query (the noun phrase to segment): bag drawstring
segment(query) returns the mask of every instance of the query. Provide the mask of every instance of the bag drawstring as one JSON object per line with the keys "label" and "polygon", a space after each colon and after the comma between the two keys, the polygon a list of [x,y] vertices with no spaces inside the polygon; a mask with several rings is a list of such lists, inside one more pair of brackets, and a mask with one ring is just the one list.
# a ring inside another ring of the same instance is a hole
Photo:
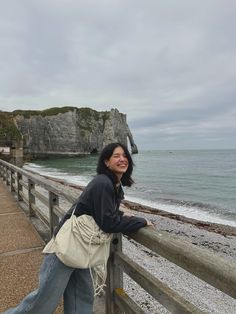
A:
{"label": "bag drawstring", "polygon": [[[107,270],[107,260],[105,254],[104,255],[104,262],[101,266],[103,267],[103,271],[100,271],[99,273],[99,268],[98,266],[92,267],[89,265],[90,276],[91,276],[93,286],[94,290],[94,296],[96,296],[100,294],[104,289],[106,286]],[[97,235],[95,233],[90,237],[89,246],[89,250],[88,254],[90,255],[91,251],[91,247],[93,238]],[[107,244],[106,242],[106,246],[108,250],[108,248],[107,246],[110,245],[109,240]],[[100,285],[99,283],[99,276],[102,281]]]}

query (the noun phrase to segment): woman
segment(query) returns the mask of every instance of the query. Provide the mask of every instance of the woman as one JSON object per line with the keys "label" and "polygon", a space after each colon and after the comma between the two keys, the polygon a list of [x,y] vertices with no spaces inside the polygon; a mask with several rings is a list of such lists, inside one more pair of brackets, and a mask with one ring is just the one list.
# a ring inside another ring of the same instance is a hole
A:
{"label": "woman", "polygon": [[[83,214],[91,215],[102,230],[108,233],[116,233],[120,232],[124,233],[133,232],[142,227],[149,226],[153,224],[146,219],[126,214],[118,209],[124,195],[122,186],[130,186],[134,183],[131,177],[133,169],[133,161],[126,147],[119,143],[113,143],[106,146],[101,153],[97,167],[97,175],[87,186],[77,201],[62,219],[55,231],[55,236],[65,221],[70,217],[73,210],[75,209],[75,215],[79,216]],[[62,296],[64,296],[64,314],[88,314],[92,313],[94,297],[94,292],[89,270],[87,269],[76,269],[66,266],[59,260],[55,254],[47,254],[41,267],[39,277],[39,285],[38,289],[31,293],[16,307],[8,310],[3,314],[53,314]]]}

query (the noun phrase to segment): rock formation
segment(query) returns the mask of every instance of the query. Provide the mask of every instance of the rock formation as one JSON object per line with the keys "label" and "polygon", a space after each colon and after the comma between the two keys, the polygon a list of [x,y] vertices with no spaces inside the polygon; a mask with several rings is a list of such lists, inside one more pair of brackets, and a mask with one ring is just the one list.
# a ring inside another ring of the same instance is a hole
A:
{"label": "rock formation", "polygon": [[34,157],[43,157],[51,155],[75,155],[95,153],[101,151],[104,146],[111,142],[120,142],[127,146],[127,139],[129,139],[132,153],[137,153],[137,147],[134,142],[131,132],[126,122],[126,115],[121,113],[116,109],[111,109],[111,111],[99,112],[89,108],[62,107],[64,108],[53,108],[42,111],[17,111],[13,112],[16,126],[23,136],[24,142],[24,153]]}

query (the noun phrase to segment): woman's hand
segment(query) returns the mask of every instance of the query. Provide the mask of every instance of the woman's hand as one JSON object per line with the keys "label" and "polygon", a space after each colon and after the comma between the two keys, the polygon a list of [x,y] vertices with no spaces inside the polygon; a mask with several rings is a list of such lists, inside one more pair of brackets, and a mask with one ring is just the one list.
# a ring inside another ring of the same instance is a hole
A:
{"label": "woman's hand", "polygon": [[134,215],[128,212],[124,212],[123,216],[129,217],[133,217]]}
{"label": "woman's hand", "polygon": [[145,219],[147,223],[147,225],[145,226],[155,227],[153,223],[147,219],[145,217]]}
{"label": "woman's hand", "polygon": [[[130,217],[136,216],[135,215],[129,212],[123,212],[123,216]],[[145,218],[146,222],[147,222],[146,226],[153,227],[155,227],[153,223],[149,220]]]}

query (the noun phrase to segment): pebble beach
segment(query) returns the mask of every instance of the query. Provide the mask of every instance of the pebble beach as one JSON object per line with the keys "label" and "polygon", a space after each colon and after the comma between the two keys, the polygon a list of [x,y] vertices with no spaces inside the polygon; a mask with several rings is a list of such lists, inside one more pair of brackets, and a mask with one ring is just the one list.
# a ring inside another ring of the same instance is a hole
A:
{"label": "pebble beach", "polygon": [[[172,263],[125,236],[123,239],[123,251],[131,258],[160,280],[176,291],[203,311],[207,313],[232,314],[236,314],[236,300],[206,283]],[[154,210],[135,203],[124,201],[120,209],[131,213],[135,215],[144,217],[152,221],[156,230],[165,231],[193,244],[236,263],[236,228],[224,225],[203,222],[166,212]],[[166,309],[155,300],[140,287],[134,281],[124,274],[124,289],[142,308],[148,314],[169,313]],[[78,187],[55,180],[54,183],[60,188],[62,184],[64,189],[75,195],[79,195]],[[65,202],[60,204],[66,210],[69,205]]]}
{"label": "pebble beach", "polygon": [[[124,239],[123,251],[142,266],[181,295],[207,313],[227,313],[232,314],[236,313],[236,300],[227,295],[187,272],[181,268],[152,252],[128,239]],[[145,213],[136,212],[135,214],[148,218],[153,222],[157,230],[163,230],[193,244],[203,248],[230,260],[236,263],[236,240],[235,236],[229,235],[224,235],[214,232],[210,232],[202,228],[199,228],[191,224],[173,219]],[[170,313],[154,300],[133,282],[127,277],[125,277],[125,288],[130,295],[140,304],[146,313]]]}
{"label": "pebble beach", "polygon": [[[172,263],[146,248],[125,236],[123,238],[123,251],[132,259],[160,280],[171,288],[175,290],[182,296],[207,313],[232,314],[236,314],[236,300],[199,279],[178,266]],[[236,262],[236,228],[229,226],[199,221],[159,210],[146,207],[135,203],[124,201],[120,209],[138,216],[144,217],[152,221],[156,229],[160,231],[165,231],[182,239],[207,250],[224,258],[228,259],[234,263]],[[124,288],[127,294],[133,298],[142,308],[146,314],[171,313],[148,294],[137,284],[124,273]],[[81,192],[82,187],[68,184],[63,181],[53,179],[52,184],[65,191],[77,197]],[[67,201],[61,199],[60,205],[66,212],[70,205]],[[42,188],[38,188],[41,193],[45,193]]]}

